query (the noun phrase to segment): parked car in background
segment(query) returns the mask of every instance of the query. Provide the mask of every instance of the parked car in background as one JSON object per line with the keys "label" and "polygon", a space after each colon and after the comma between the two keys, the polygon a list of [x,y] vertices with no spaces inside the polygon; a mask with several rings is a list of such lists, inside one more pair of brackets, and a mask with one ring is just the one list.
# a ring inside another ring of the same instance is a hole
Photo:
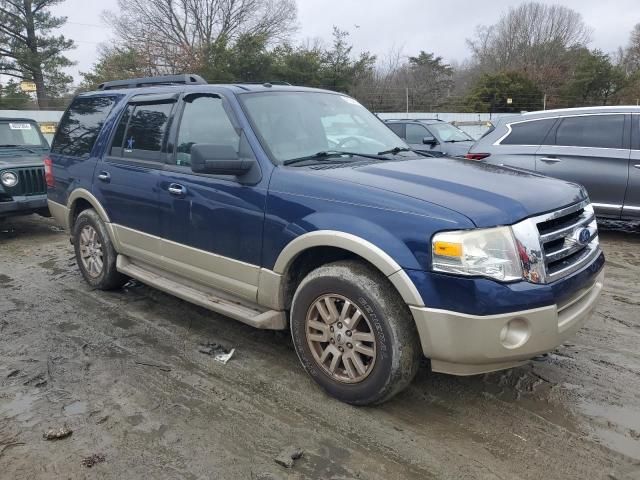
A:
{"label": "parked car in background", "polygon": [[438,153],[449,156],[456,157],[464,156],[469,150],[474,143],[474,139],[464,131],[446,122],[436,119],[390,119],[385,121],[388,127],[409,144],[412,149],[419,151],[424,151],[430,153]]}
{"label": "parked car in background", "polygon": [[22,118],[0,118],[0,219],[12,216],[37,213],[48,217],[47,196],[43,158],[49,147],[36,122],[30,119]]}
{"label": "parked car in background", "polygon": [[499,119],[494,130],[483,137],[470,149],[467,158],[497,165],[511,166],[578,183],[585,186],[598,216],[619,219],[640,219],[640,108],[631,106],[579,108],[524,113]]}
{"label": "parked car in background", "polygon": [[458,375],[472,375],[516,366],[559,345],[587,321],[602,288],[604,260],[593,211],[582,186],[529,173],[445,157],[425,160],[354,99],[340,93],[301,87],[266,84],[209,85],[196,75],[115,81],[75,98],[61,121],[46,164],[50,211],[70,231],[80,272],[94,289],[119,289],[130,277],[257,328],[290,330],[295,348],[305,370],[330,394],[352,404],[382,403],[403,389],[415,377],[422,354],[431,360],[432,370]]}

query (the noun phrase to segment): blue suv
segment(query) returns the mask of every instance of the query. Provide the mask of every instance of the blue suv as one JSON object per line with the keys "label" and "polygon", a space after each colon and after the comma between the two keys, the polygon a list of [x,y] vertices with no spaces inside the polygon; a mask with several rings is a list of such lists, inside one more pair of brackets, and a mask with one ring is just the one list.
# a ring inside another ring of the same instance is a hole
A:
{"label": "blue suv", "polygon": [[195,75],[113,81],[75,98],[62,119],[46,164],[49,206],[56,219],[70,230],[80,271],[91,287],[116,290],[130,277],[260,329],[290,329],[295,347],[304,368],[328,393],[344,401],[358,405],[384,402],[410,384],[423,355],[430,359],[432,371],[469,375],[513,367],[554,348],[584,325],[602,289],[604,257],[599,246],[594,211],[582,186],[525,172],[451,158],[422,158],[357,101],[343,94],[308,88],[269,84],[210,85]]}

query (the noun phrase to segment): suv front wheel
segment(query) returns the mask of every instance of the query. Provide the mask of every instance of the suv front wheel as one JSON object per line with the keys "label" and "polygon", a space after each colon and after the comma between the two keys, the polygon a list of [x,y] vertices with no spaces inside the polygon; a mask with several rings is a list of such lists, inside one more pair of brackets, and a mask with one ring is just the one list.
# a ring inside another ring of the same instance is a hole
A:
{"label": "suv front wheel", "polygon": [[408,309],[393,287],[383,275],[367,265],[354,261],[343,261],[330,264],[320,267],[308,274],[301,282],[294,296],[291,313],[291,330],[295,349],[305,369],[326,392],[342,401],[357,405],[375,404],[384,402],[406,387],[412,380],[417,372],[421,356],[421,348],[415,325]]}
{"label": "suv front wheel", "polygon": [[120,288],[127,282],[128,278],[117,271],[116,266],[117,253],[114,249],[104,224],[95,210],[87,209],[79,214],[73,226],[73,236],[76,261],[85,280],[94,288],[104,290],[110,290]]}

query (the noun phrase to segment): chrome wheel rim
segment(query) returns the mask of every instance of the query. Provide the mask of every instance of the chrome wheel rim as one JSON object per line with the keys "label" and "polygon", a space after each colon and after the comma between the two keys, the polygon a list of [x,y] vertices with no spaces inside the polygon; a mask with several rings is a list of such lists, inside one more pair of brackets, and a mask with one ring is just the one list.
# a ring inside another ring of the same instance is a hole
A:
{"label": "chrome wheel rim", "polygon": [[307,312],[305,330],[308,345],[316,362],[328,376],[339,382],[350,384],[362,382],[372,371],[376,361],[377,353],[374,331],[369,320],[362,310],[346,297],[336,294],[325,294],[314,301]]}
{"label": "chrome wheel rim", "polygon": [[80,234],[79,245],[80,255],[82,264],[86,272],[92,277],[97,277],[102,273],[103,267],[103,248],[96,230],[91,226],[87,225],[82,230]]}

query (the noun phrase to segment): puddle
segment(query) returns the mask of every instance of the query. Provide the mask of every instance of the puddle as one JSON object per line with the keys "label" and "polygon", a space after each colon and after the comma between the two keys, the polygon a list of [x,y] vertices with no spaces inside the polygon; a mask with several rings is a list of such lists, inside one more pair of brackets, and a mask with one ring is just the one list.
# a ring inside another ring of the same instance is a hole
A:
{"label": "puddle", "polygon": [[0,403],[0,418],[14,418],[19,421],[25,421],[33,417],[32,411],[32,407],[37,398],[35,395],[31,394],[17,393],[14,399],[6,403]]}
{"label": "puddle", "polygon": [[[611,405],[599,405],[592,403],[581,401],[578,406],[582,413],[596,421],[596,424],[592,426],[594,436],[599,442],[615,451],[619,452],[640,461],[640,438],[634,438],[640,431],[640,416],[637,411],[627,407]],[[602,425],[605,421],[607,426]]]}
{"label": "puddle", "polygon": [[87,409],[87,402],[77,401],[63,407],[63,411],[67,414],[72,415],[78,415],[86,413]]}

